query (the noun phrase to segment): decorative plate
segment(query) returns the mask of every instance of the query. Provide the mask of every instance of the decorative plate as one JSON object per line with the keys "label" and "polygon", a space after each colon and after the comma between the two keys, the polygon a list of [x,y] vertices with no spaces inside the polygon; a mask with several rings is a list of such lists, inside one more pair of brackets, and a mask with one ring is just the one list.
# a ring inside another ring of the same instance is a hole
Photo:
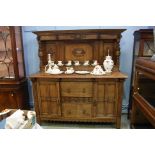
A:
{"label": "decorative plate", "polygon": [[80,74],[89,74],[91,72],[87,71],[75,71],[75,73]]}
{"label": "decorative plate", "polygon": [[89,74],[96,75],[105,75],[106,73],[105,72],[101,73],[95,74],[92,72]]}
{"label": "decorative plate", "polygon": [[62,71],[58,72],[49,72],[49,74],[55,74],[53,75],[61,74],[64,72]]}
{"label": "decorative plate", "polygon": [[89,64],[83,64],[83,66],[89,66]]}
{"label": "decorative plate", "polygon": [[76,66],[80,66],[80,64],[73,64]]}
{"label": "decorative plate", "polygon": [[56,64],[61,67],[62,66],[65,64]]}
{"label": "decorative plate", "polygon": [[74,69],[72,72],[69,72],[65,71],[65,74],[73,74],[74,73]]}
{"label": "decorative plate", "polygon": [[6,109],[2,111],[1,110],[0,115],[3,115],[8,113],[12,110],[8,109]]}
{"label": "decorative plate", "polygon": [[93,66],[97,66],[99,64],[90,64]]}
{"label": "decorative plate", "polygon": [[72,66],[72,64],[65,64],[65,66]]}

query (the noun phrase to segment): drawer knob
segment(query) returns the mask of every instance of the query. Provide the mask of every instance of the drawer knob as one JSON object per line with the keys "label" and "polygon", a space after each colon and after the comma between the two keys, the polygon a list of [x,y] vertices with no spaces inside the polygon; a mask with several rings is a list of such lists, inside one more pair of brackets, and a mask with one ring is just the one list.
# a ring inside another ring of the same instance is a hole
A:
{"label": "drawer knob", "polygon": [[86,110],[83,110],[83,114],[86,114]]}
{"label": "drawer knob", "polygon": [[71,91],[68,87],[67,92],[67,93],[71,93]]}
{"label": "drawer knob", "polygon": [[68,111],[67,114],[70,115],[71,113],[71,111]]}
{"label": "drawer knob", "polygon": [[82,91],[84,94],[86,91],[86,89],[84,87]]}

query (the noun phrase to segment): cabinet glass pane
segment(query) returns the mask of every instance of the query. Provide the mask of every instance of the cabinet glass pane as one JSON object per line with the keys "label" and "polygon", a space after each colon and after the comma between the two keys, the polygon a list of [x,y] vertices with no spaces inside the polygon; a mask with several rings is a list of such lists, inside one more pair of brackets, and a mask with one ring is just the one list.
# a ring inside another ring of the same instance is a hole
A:
{"label": "cabinet glass pane", "polygon": [[140,43],[141,42],[137,41],[135,43],[135,56],[138,56],[139,52],[139,47]]}
{"label": "cabinet glass pane", "polygon": [[17,26],[15,28],[15,32],[16,44],[17,58],[18,64],[19,74],[19,78],[25,77],[24,76],[24,67],[23,63],[24,65],[23,58],[23,52],[22,43],[21,32],[21,28]]}
{"label": "cabinet glass pane", "polygon": [[155,51],[154,42],[152,41],[145,41],[144,44],[144,51],[143,55],[146,56],[152,56]]}
{"label": "cabinet glass pane", "polygon": [[150,79],[142,74],[140,74],[139,77],[139,94],[145,98],[154,108],[155,106],[155,81],[151,79]]}
{"label": "cabinet glass pane", "polygon": [[11,43],[10,32],[9,27],[5,26],[0,26],[0,78],[15,78],[14,70],[13,65],[12,50]]}

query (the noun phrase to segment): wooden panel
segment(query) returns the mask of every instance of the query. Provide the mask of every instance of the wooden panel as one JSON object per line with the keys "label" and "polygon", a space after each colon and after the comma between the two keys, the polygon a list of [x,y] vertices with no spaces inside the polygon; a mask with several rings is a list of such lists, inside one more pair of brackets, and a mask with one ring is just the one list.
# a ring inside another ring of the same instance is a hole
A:
{"label": "wooden panel", "polygon": [[93,60],[93,47],[89,44],[83,43],[79,43],[77,44],[69,44],[65,45],[65,58],[66,62],[68,60],[78,60],[84,62],[86,60]]}
{"label": "wooden panel", "polygon": [[114,83],[98,82],[97,95],[97,109],[96,116],[99,117],[109,115],[114,115],[115,111],[115,106],[116,92],[115,83]]}
{"label": "wooden panel", "polygon": [[57,84],[56,82],[40,81],[40,87],[39,85],[40,89],[39,87],[40,92],[40,96],[43,97],[48,97],[46,98],[54,97],[58,97]]}
{"label": "wooden panel", "polygon": [[40,113],[43,115],[53,115],[57,116],[59,113],[58,108],[59,110],[58,104],[57,106],[57,102],[54,102],[43,100],[42,101],[40,104]]}
{"label": "wooden panel", "polygon": [[92,93],[93,83],[91,82],[61,82],[61,96],[76,97],[92,97]]}
{"label": "wooden panel", "polygon": [[59,94],[58,89],[59,91],[58,84],[57,82],[47,81],[40,81],[39,84],[39,107],[41,115],[51,115],[55,116],[60,115],[61,111],[60,113],[59,107],[60,109],[59,100]]}

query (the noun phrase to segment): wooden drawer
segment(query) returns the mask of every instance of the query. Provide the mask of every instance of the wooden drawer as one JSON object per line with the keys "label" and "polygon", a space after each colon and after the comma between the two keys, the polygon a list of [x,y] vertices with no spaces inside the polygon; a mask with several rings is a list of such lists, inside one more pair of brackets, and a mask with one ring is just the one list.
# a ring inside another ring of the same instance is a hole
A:
{"label": "wooden drawer", "polygon": [[78,108],[77,112],[78,116],[85,117],[91,117],[92,113],[92,105],[90,104],[80,104],[78,107]]}
{"label": "wooden drawer", "polygon": [[81,118],[85,117],[86,118],[90,118],[92,114],[92,105],[90,104],[77,104],[67,103],[63,103],[62,106],[62,114],[64,117],[68,117],[73,118],[71,117],[76,118],[80,118],[81,116]]}
{"label": "wooden drawer", "polygon": [[93,86],[92,82],[61,82],[61,96],[74,97],[92,97],[93,91]]}

